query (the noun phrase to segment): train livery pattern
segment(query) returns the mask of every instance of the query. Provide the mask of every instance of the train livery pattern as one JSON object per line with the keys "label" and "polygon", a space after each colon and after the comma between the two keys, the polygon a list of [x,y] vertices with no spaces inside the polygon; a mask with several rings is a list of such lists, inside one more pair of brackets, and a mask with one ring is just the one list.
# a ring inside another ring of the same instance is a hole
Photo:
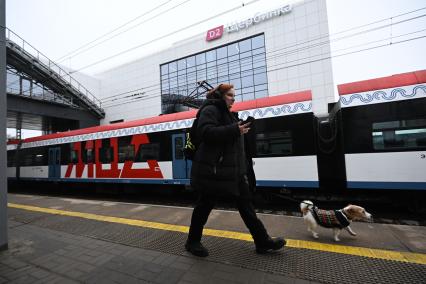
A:
{"label": "train livery pattern", "polygon": [[[250,116],[256,117],[256,154],[254,158],[254,165],[258,186],[297,189],[320,189],[324,187],[333,187],[339,180],[348,189],[369,189],[426,190],[426,74],[425,70],[341,85],[338,86],[340,98],[330,113],[329,131],[334,139],[323,139],[319,128],[321,124],[312,112],[312,97],[311,90],[236,103],[233,107],[242,120]],[[185,160],[181,152],[185,139],[185,132],[192,124],[197,110],[120,123],[58,133],[8,143],[8,175],[10,179],[82,182],[133,183],[162,184],[189,184],[191,162]],[[327,141],[333,147],[331,152],[324,151],[321,142]]]}
{"label": "train livery pattern", "polygon": [[340,106],[342,111],[343,141],[343,147],[346,187],[350,189],[369,189],[426,190],[426,71],[423,70],[349,84],[340,85],[338,89],[340,94]]}
{"label": "train livery pattern", "polygon": [[[31,149],[44,149],[49,151],[47,165],[19,165],[19,179],[56,180],[78,182],[109,182],[132,183],[173,184],[189,184],[190,168],[191,162],[185,160],[180,154],[180,150],[175,148],[176,139],[180,139],[179,145],[183,145],[185,131],[192,125],[196,111],[189,111],[180,113],[116,124],[53,134],[44,136],[26,139],[21,142],[19,151],[31,151]],[[307,150],[302,151],[301,155],[282,157],[278,154],[274,153],[258,159],[259,165],[277,164],[276,171],[266,170],[265,166],[259,166],[258,174],[262,185],[283,186],[290,184],[294,186],[318,187],[317,162],[314,153],[314,146],[312,142],[306,157]],[[267,124],[272,120],[278,126],[277,120],[287,116],[301,116],[310,123],[313,119],[312,106],[312,96],[310,91],[295,93],[234,104],[234,110],[238,111],[242,119],[251,116],[255,117],[259,123]],[[161,135],[161,140],[171,141],[162,144],[161,151],[165,148],[171,148],[173,153],[167,157],[151,158],[135,161],[134,157],[138,156],[142,145],[150,145],[152,135]],[[295,173],[287,171],[288,179],[279,179],[279,165],[283,164],[299,164],[299,169],[307,168],[311,170]],[[132,146],[134,152],[131,158],[120,161],[119,154],[120,144],[119,139],[124,138],[128,139],[126,146]],[[57,158],[64,155],[57,146],[71,145],[67,149],[74,153],[75,158],[65,165]],[[106,163],[101,161],[101,150],[106,144],[112,149],[111,160]],[[9,167],[9,177],[14,178],[16,174],[16,167]],[[88,150],[94,154],[91,159],[83,159]],[[9,150],[16,150],[18,144],[9,144]]]}

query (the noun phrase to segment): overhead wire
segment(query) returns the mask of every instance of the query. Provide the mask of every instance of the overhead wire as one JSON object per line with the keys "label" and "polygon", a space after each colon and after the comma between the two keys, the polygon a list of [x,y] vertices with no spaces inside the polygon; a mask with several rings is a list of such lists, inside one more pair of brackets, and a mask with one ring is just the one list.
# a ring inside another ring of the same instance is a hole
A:
{"label": "overhead wire", "polygon": [[[165,35],[156,38],[152,40],[135,46],[102,59],[77,69],[73,72],[78,72],[80,71],[99,64],[103,62],[129,52],[146,45],[150,44],[159,40],[175,34],[184,30],[191,28],[200,24],[208,21],[217,17],[228,13],[237,9],[241,8],[241,6],[237,6],[228,10],[198,22],[185,27],[179,29]],[[422,10],[423,8],[421,9],[417,9],[400,15],[402,15],[412,13],[416,11]],[[260,1],[258,0],[254,0],[245,4],[245,6],[249,5],[255,2]]]}
{"label": "overhead wire", "polygon": [[142,17],[149,14],[154,11],[160,8],[168,3],[172,1],[173,0],[169,0],[167,1],[140,15],[112,30],[102,35],[91,41],[68,53],[57,59],[56,62],[58,63],[64,60],[64,59],[68,59],[76,56],[76,55],[81,53],[81,52],[74,54],[76,52],[88,46],[97,41],[114,32],[141,18]]}
{"label": "overhead wire", "polygon": [[[282,53],[273,55],[266,57],[266,59],[262,58],[258,60],[254,60],[247,63],[249,65],[268,60],[275,58],[282,57],[290,54],[299,52],[302,50],[309,49],[314,47],[318,47],[322,45],[328,44],[333,41],[328,40],[323,42],[314,44],[309,46],[307,46]],[[239,60],[235,60],[236,63],[230,62],[223,64],[230,68],[234,67],[234,64],[240,65]],[[122,94],[126,94],[127,92],[122,93],[103,98],[103,103],[113,98]],[[424,15],[415,17],[398,22],[393,24],[398,24],[421,17],[426,16]],[[389,37],[367,43],[369,44],[391,39]],[[350,36],[347,36],[335,39],[336,40],[340,40],[348,38],[352,36],[360,35],[357,33]],[[401,35],[392,37],[395,38],[408,35],[413,33],[408,33]],[[366,33],[372,31],[377,30],[377,27],[363,32]],[[345,50],[359,46],[362,46],[366,44],[360,44],[362,45],[353,46],[345,49]],[[157,86],[161,84],[155,84],[147,87],[146,88]],[[273,67],[278,65],[269,65],[268,67]],[[295,61],[298,61],[307,58],[301,58]],[[425,30],[415,31],[414,33],[420,32]],[[284,63],[277,64],[280,65],[288,63],[288,61]],[[388,25],[379,27],[382,28],[387,27]],[[320,55],[315,55],[308,58],[314,57]],[[272,51],[267,53],[272,53],[277,50]],[[241,67],[245,65],[245,64],[241,64]],[[145,89],[141,88],[137,90]],[[298,45],[303,44],[302,42]],[[310,42],[310,40],[305,42]],[[354,28],[349,29],[353,30]],[[339,51],[341,50],[336,50]]]}
{"label": "overhead wire", "polygon": [[[82,67],[77,69],[72,72],[75,73],[93,66],[98,65],[98,64],[116,57],[129,52],[157,41],[175,34],[203,23],[218,17],[229,13],[241,8],[243,6],[239,5],[237,6],[217,14],[208,18],[189,25],[166,34],[149,41],[135,46],[102,59]],[[244,7],[248,6],[249,5],[259,1],[260,0],[252,0],[252,1],[245,3],[244,3]]]}
{"label": "overhead wire", "polygon": [[[331,35],[329,34],[303,42],[277,49],[265,52],[265,56],[268,55],[268,57],[264,59],[258,59],[259,62],[268,60],[273,58],[277,58],[294,53],[300,52],[300,51],[327,44],[333,41],[337,41],[343,39],[367,33],[368,31],[372,31],[391,26],[411,20],[426,16],[422,15],[408,19],[403,20],[398,22],[392,22],[389,24],[378,27],[373,28],[369,30],[365,31],[358,32],[358,33],[331,40],[329,39],[321,43],[316,43],[312,45],[299,48],[282,53],[280,53],[273,55],[272,54],[280,51],[286,49],[308,43],[308,42],[315,41],[322,38],[328,38],[332,36],[375,24],[391,19],[395,19],[395,18],[410,14],[418,11],[426,9],[425,7],[404,13],[388,18],[366,24],[335,33]],[[158,83],[147,87],[143,87],[136,90],[159,91],[159,88],[154,87],[160,87],[161,84]],[[123,96],[123,93],[106,97],[101,100],[105,102],[110,101],[115,101],[117,96]],[[203,22],[208,21],[216,15],[192,25],[191,26],[197,25]],[[242,7],[238,6],[228,10],[224,12],[227,13]],[[138,18],[143,17],[141,15],[116,29],[117,30],[122,27]],[[268,67],[272,67],[288,63],[288,62],[284,63],[280,63],[277,65],[268,65]],[[254,0],[244,5],[248,5],[258,1],[259,0]],[[143,44],[132,48],[132,49],[148,44],[148,43]],[[178,30],[180,31],[190,27],[188,26]],[[247,64],[252,64],[256,62],[254,59],[253,61]],[[302,58],[295,60],[298,61],[302,60],[307,58]],[[234,63],[231,62],[229,65],[232,67]],[[130,97],[132,96],[125,96],[124,99]],[[149,88],[154,88],[151,90],[147,89]],[[172,0],[164,3],[162,5],[167,3]],[[240,64],[237,61],[235,64]],[[83,69],[80,69],[73,72],[75,72]],[[128,91],[129,94],[133,91]],[[148,12],[143,15],[149,14]],[[153,10],[159,7],[159,6],[153,9]],[[241,66],[245,66],[242,63]],[[181,4],[185,2],[179,3]],[[162,36],[164,37],[168,35]],[[314,55],[313,57],[318,55]]]}
{"label": "overhead wire", "polygon": [[[312,63],[328,59],[340,57],[357,53],[371,50],[398,44],[420,39],[426,38],[426,35],[417,37],[389,43],[371,47],[363,49],[353,51],[341,54],[328,56],[295,64],[285,66],[267,70],[267,73],[269,73],[289,68]],[[119,104],[115,104],[107,107],[114,107],[133,102],[138,101],[152,99],[157,97],[161,97],[161,94],[155,94],[157,95],[150,96],[146,98],[142,98],[138,100],[129,101],[123,102]],[[286,63],[289,63],[299,61],[304,59],[308,59],[309,57],[305,58],[299,59],[292,61]],[[425,28],[424,30],[416,31],[418,32],[425,31]],[[412,34],[417,32],[407,33]],[[366,44],[372,44],[370,42]],[[278,66],[277,64],[272,66]],[[157,88],[156,91],[160,91]],[[401,35],[404,36],[406,35]],[[373,41],[376,42],[378,41]]]}
{"label": "overhead wire", "polygon": [[[371,29],[342,37],[335,39],[330,40],[330,39],[320,43],[318,43],[289,51],[275,55],[270,55],[268,54],[274,53],[281,50],[286,49],[307,43],[322,38],[330,38],[327,36],[322,36],[316,39],[312,39],[292,45],[266,52],[264,53],[268,55],[267,60],[270,59],[280,57],[284,55],[288,55],[292,53],[296,53],[302,50],[311,48],[316,47],[330,43],[334,41],[337,41],[348,38],[358,35],[365,34],[369,32],[384,28],[389,27],[391,24],[387,24],[379,27],[375,27]],[[348,29],[348,30],[341,31],[331,35],[330,36],[333,36],[360,28],[365,27],[369,25],[378,23],[390,19],[388,18],[381,20]],[[392,25],[395,25],[420,18],[426,16],[425,14],[419,16],[403,20],[392,24]],[[391,18],[395,18],[422,10],[426,9],[426,7],[418,9],[397,15]],[[239,64],[239,60],[235,60],[236,63],[231,62],[225,63],[230,67],[234,67],[233,64]],[[264,61],[263,57],[262,59],[257,60],[260,61]],[[107,98],[105,96],[104,100]],[[255,63],[255,61],[252,62]]]}
{"label": "overhead wire", "polygon": [[[306,41],[304,43],[309,42],[319,40],[317,39],[327,38],[327,39],[333,36],[334,36],[354,30],[356,30],[369,26],[386,21],[396,18],[397,18],[410,14],[426,9],[426,7],[424,7],[417,9],[413,10],[390,17],[387,17],[382,19],[358,26],[353,27],[348,29],[336,32],[332,34],[328,33],[313,38]],[[281,48],[274,50],[276,51],[271,51],[272,53],[286,48],[290,48],[299,45],[299,43],[296,43],[296,44]],[[392,23],[390,25],[394,24],[396,23]]]}

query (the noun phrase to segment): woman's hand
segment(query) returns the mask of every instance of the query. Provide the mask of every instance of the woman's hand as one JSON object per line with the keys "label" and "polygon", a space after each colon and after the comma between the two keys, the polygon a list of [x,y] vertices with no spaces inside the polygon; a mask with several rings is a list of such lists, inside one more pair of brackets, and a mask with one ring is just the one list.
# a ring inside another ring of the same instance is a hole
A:
{"label": "woman's hand", "polygon": [[240,121],[239,120],[238,125],[240,132],[241,135],[247,134],[250,129],[249,126],[250,126],[251,122],[249,122],[244,124],[242,123],[244,122]]}

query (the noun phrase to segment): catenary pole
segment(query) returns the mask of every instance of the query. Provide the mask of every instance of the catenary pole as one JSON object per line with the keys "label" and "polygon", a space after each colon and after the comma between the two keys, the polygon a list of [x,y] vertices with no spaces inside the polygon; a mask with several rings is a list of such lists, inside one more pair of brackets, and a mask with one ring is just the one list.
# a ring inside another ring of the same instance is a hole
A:
{"label": "catenary pole", "polygon": [[6,144],[6,108],[7,110],[6,101],[7,100],[6,93],[6,54],[5,31],[5,0],[0,0],[0,250],[7,249],[8,244],[7,221],[7,192],[6,163],[7,159]]}

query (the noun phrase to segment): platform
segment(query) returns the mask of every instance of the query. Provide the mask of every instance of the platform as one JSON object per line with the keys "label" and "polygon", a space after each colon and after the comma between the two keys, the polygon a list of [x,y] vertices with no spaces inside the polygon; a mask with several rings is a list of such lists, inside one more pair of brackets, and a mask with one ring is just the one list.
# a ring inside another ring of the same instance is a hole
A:
{"label": "platform", "polygon": [[14,280],[23,283],[36,282],[109,283],[303,283],[424,283],[426,276],[426,228],[419,226],[391,225],[356,222],[351,227],[359,234],[356,238],[342,231],[340,244],[333,242],[332,230],[320,229],[320,240],[315,240],[308,234],[301,218],[266,214],[258,214],[272,236],[284,236],[289,244],[281,251],[265,255],[256,255],[254,245],[238,213],[218,210],[212,212],[204,232],[203,243],[209,250],[210,256],[206,258],[195,257],[186,252],[183,246],[188,230],[192,209],[186,208],[39,196],[9,194],[9,250],[0,253],[0,283]]}

